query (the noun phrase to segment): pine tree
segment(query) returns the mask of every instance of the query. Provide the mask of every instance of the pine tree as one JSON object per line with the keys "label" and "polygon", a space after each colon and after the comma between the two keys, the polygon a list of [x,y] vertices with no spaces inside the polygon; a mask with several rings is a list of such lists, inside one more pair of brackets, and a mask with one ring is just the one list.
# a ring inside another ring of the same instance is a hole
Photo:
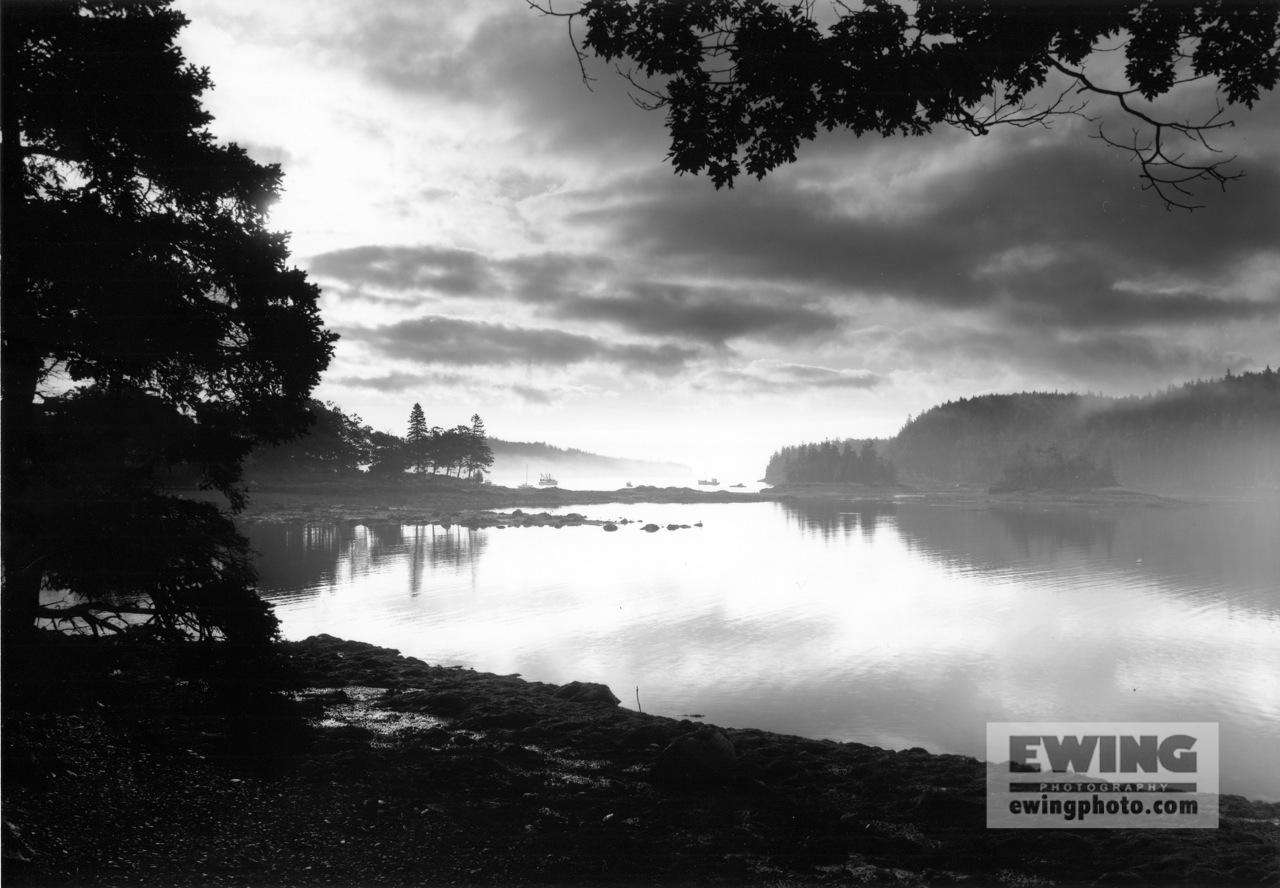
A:
{"label": "pine tree", "polygon": [[469,475],[479,481],[494,463],[494,457],[486,439],[486,430],[482,419],[477,413],[470,418],[472,423],[470,431],[469,451],[466,460],[466,468]]}
{"label": "pine tree", "polygon": [[415,472],[425,472],[429,462],[429,455],[428,450],[429,436],[425,421],[425,416],[420,404],[415,402],[411,410],[406,440],[408,445],[409,455],[409,463]]}

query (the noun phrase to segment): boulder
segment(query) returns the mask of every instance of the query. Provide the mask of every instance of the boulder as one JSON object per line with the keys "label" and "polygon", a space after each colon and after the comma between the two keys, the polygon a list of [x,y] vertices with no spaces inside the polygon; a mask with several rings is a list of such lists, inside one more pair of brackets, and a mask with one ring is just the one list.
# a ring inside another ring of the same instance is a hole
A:
{"label": "boulder", "polygon": [[651,776],[657,782],[706,785],[723,783],[732,778],[736,770],[736,753],[732,743],[719,729],[708,725],[704,725],[677,738],[660,752],[651,769]]}
{"label": "boulder", "polygon": [[646,532],[650,532],[651,533],[656,532],[661,529],[658,525],[650,523],[645,525],[642,529]]}
{"label": "boulder", "polygon": [[572,702],[583,703],[606,703],[613,706],[619,705],[620,701],[605,684],[573,681],[560,687],[553,695],[554,697]]}
{"label": "boulder", "polygon": [[607,523],[603,525],[603,530],[607,532],[612,532],[618,530],[618,525],[613,523]]}

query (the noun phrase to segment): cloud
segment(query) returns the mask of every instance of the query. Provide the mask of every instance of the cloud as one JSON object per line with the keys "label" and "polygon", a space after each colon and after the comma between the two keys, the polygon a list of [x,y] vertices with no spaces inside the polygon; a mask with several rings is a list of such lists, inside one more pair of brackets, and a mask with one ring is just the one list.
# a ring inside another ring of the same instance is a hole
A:
{"label": "cloud", "polygon": [[592,361],[616,364],[626,369],[665,375],[676,373],[699,354],[698,350],[667,344],[657,345],[608,343],[589,336],[557,330],[509,326],[504,324],[437,316],[426,316],[375,328],[359,327],[342,330],[344,338],[364,343],[386,357],[426,364],[441,364],[466,367],[491,365],[536,364],[540,366],[565,366]]}
{"label": "cloud", "polygon": [[652,282],[640,282],[628,286],[625,294],[618,297],[580,299],[561,306],[561,316],[612,322],[636,333],[670,336],[722,346],[729,340],[749,337],[785,342],[830,335],[837,331],[842,322],[836,314],[811,304],[789,305],[785,294],[776,292],[774,300],[757,294],[731,292],[719,287],[700,287]]}
{"label": "cloud", "polygon": [[328,381],[333,385],[361,389],[368,389],[381,392],[396,393],[422,386],[425,377],[420,373],[392,372],[380,376],[370,377],[348,376],[337,376]]}
{"label": "cloud", "polygon": [[310,272],[317,277],[332,278],[347,284],[363,287],[374,286],[395,292],[431,290],[449,295],[469,296],[483,293],[493,282],[486,260],[476,252],[428,246],[405,247],[368,245],[328,252],[312,257],[308,263]]}
{"label": "cloud", "polygon": [[[796,188],[785,176],[723,192],[694,193],[651,176],[642,183],[614,184],[582,199],[572,221],[608,233],[618,251],[632,251],[640,262],[660,263],[671,274],[710,280],[753,280],[759,285],[802,287],[845,301],[888,298],[944,310],[1009,311],[1010,319],[1090,327],[1102,322],[1126,325],[1265,316],[1271,312],[1233,293],[1239,269],[1280,243],[1280,173],[1264,163],[1250,169],[1250,188],[1234,182],[1230,199],[1193,214],[1169,212],[1134,186],[1132,167],[1093,143],[1083,146],[1054,141],[1041,145],[994,139],[990,157],[968,158],[961,168],[936,167],[902,182],[898,212],[884,214],[860,207],[857,194]],[[1184,292],[1201,291],[1202,298],[1157,298],[1121,288],[1139,282],[1144,290],[1155,280]]]}
{"label": "cloud", "polygon": [[698,376],[691,385],[696,389],[752,394],[796,393],[826,389],[869,390],[881,384],[884,378],[878,374],[864,370],[840,370],[812,365],[791,363],[772,360],[758,360],[738,369],[723,369],[708,371]]}
{"label": "cloud", "polygon": [[544,406],[552,404],[554,399],[547,393],[540,389],[525,385],[512,385],[510,389],[527,403]]}

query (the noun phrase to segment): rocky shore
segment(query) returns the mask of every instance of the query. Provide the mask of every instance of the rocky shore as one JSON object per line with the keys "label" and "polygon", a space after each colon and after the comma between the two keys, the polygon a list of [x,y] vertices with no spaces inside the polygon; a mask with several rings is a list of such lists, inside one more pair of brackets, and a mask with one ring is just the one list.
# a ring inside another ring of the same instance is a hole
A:
{"label": "rocky shore", "polygon": [[1218,830],[987,830],[983,805],[985,765],[973,759],[717,727],[645,714],[621,705],[604,686],[579,683],[557,686],[426,663],[356,641],[321,636],[279,645],[283,665],[296,683],[295,702],[239,700],[192,674],[175,652],[147,643],[68,641],[80,655],[59,657],[66,675],[50,676],[45,712],[10,716],[5,728],[5,885],[242,885],[246,886],[499,884],[730,885],[1275,885],[1280,877],[1280,806],[1224,796]]}

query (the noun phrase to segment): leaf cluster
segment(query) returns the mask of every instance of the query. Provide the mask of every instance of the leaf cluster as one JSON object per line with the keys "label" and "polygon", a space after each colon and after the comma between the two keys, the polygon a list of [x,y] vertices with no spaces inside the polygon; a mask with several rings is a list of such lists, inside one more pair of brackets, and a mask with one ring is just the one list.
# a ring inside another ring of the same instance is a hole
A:
{"label": "leaf cluster", "polygon": [[[635,88],[634,102],[648,108],[665,108],[671,139],[670,161],[678,173],[707,173],[717,188],[731,185],[743,173],[759,178],[796,158],[799,145],[823,130],[845,129],[857,134],[922,136],[943,123],[982,136],[998,125],[1044,125],[1055,115],[1083,114],[1089,97],[1113,100],[1149,133],[1146,141],[1107,142],[1133,151],[1141,162],[1142,176],[1171,206],[1185,206],[1186,183],[1202,177],[1223,183],[1236,175],[1222,171],[1223,159],[1193,160],[1169,144],[1171,135],[1188,139],[1211,152],[1204,136],[1228,124],[1215,115],[1194,122],[1138,108],[1134,99],[1156,100],[1187,81],[1214,79],[1226,103],[1251,106],[1280,79],[1280,7],[1271,3],[1242,3],[1235,0],[1131,0],[1092,4],[993,0],[867,0],[855,8],[838,1],[836,22],[823,28],[814,17],[811,4],[780,5],[764,0],[638,0],[588,0],[572,13],[556,13],[529,0],[536,9],[585,22],[580,62],[590,55],[634,66],[620,71]],[[1110,49],[1123,53],[1126,83],[1116,88],[1092,81],[1083,65],[1092,54]]]}

